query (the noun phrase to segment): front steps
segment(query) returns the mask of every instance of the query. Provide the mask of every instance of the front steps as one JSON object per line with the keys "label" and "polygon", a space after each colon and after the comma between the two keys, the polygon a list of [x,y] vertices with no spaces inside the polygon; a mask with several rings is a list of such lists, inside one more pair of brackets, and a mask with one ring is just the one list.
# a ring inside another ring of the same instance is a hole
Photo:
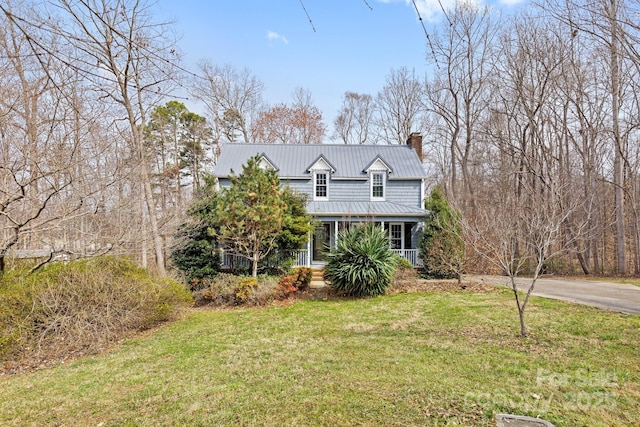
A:
{"label": "front steps", "polygon": [[323,288],[328,286],[324,279],[324,267],[311,267],[312,274],[311,281],[309,287],[315,289]]}

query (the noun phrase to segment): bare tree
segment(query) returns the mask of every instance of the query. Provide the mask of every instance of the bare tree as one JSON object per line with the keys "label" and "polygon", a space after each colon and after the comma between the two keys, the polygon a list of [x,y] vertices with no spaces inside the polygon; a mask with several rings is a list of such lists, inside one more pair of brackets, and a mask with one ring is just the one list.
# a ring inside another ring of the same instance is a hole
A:
{"label": "bare tree", "polygon": [[151,20],[147,3],[136,0],[115,0],[110,3],[93,0],[78,2],[60,0],[55,3],[61,12],[64,25],[42,21],[43,25],[75,48],[76,55],[71,62],[80,64],[83,70],[92,76],[93,90],[122,108],[128,124],[130,141],[139,161],[139,170],[142,189],[141,195],[149,222],[158,273],[165,274],[163,243],[154,205],[150,164],[144,143],[144,126],[148,109],[153,105],[165,88],[170,86],[175,74],[171,61],[176,59],[174,41],[165,38],[168,32],[165,24],[160,24]]}
{"label": "bare tree", "polygon": [[392,70],[387,77],[385,85],[375,98],[376,112],[376,128],[378,132],[378,139],[387,144],[404,144],[412,132],[419,131],[418,126],[421,122],[422,106],[421,101],[423,84],[416,77],[415,72],[403,67],[396,70]]}
{"label": "bare tree", "polygon": [[[580,205],[567,206],[563,204],[562,195],[566,190],[555,182],[541,182],[534,179],[524,179],[519,194],[510,190],[512,183],[516,181],[519,171],[515,169],[504,174],[498,174],[491,183],[494,190],[485,194],[488,203],[479,208],[475,216],[463,218],[462,226],[465,243],[501,272],[508,276],[518,310],[521,337],[526,337],[528,333],[525,318],[525,311],[538,279],[548,261],[564,253],[572,243],[562,238],[562,228],[567,218],[578,209]],[[519,276],[526,273],[529,277],[521,282]],[[533,181],[538,185],[530,185]]]}
{"label": "bare tree", "polygon": [[291,109],[292,116],[290,124],[294,130],[293,143],[302,144],[318,144],[322,143],[326,132],[326,126],[323,121],[322,113],[313,103],[311,92],[298,86],[293,93],[293,101]]}
{"label": "bare tree", "polygon": [[372,134],[373,120],[375,110],[374,101],[371,95],[347,91],[343,96],[343,103],[338,115],[334,121],[334,130],[335,138],[339,138],[346,144],[359,144],[372,143],[371,138]]}
{"label": "bare tree", "polygon": [[[482,122],[490,104],[488,90],[494,65],[492,60],[495,54],[495,40],[500,28],[494,20],[492,11],[488,6],[483,7],[467,2],[457,2],[452,10],[444,11],[446,18],[443,31],[435,33],[429,40],[428,58],[435,64],[435,75],[426,85],[426,109],[435,115],[443,127],[449,144],[451,174],[448,188],[451,194],[460,200],[462,209],[475,205],[474,191],[474,178],[471,170],[476,147],[480,140]],[[462,175],[462,189],[458,190],[458,167]]]}
{"label": "bare tree", "polygon": [[190,90],[194,97],[204,103],[217,136],[218,142],[236,142],[240,140],[244,142],[253,142],[251,132],[252,122],[258,112],[263,109],[263,102],[262,97],[264,90],[264,84],[247,69],[237,70],[230,65],[218,66],[207,60],[202,60],[198,66],[205,79],[195,79]]}
{"label": "bare tree", "polygon": [[294,92],[294,101],[292,105],[280,104],[259,112],[252,129],[255,142],[259,143],[304,144],[322,144],[326,130],[326,126],[322,120],[322,114],[312,101],[310,92],[298,87]]}

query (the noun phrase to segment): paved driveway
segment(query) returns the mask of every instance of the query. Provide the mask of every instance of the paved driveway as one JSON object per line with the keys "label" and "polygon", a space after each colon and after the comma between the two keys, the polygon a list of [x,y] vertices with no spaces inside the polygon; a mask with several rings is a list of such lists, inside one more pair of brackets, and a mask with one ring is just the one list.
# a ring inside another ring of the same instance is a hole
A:
{"label": "paved driveway", "polygon": [[[552,278],[539,278],[533,291],[533,295],[549,298],[563,300],[625,313],[640,314],[640,286],[600,281],[594,281]],[[509,277],[480,275],[482,276],[466,276],[470,279],[492,284],[510,287]],[[525,277],[516,281],[520,289],[526,290],[530,282]]]}

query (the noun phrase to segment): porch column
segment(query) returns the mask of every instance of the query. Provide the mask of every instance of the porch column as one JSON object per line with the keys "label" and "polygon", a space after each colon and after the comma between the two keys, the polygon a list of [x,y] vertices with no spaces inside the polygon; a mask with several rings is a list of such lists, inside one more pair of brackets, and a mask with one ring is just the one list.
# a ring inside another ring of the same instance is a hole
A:
{"label": "porch column", "polygon": [[307,267],[311,267],[311,263],[312,251],[311,253],[312,247],[312,231],[308,231],[307,251],[307,256],[306,265]]}
{"label": "porch column", "polygon": [[333,249],[336,250],[337,248],[338,233],[339,225],[339,221],[335,221],[334,224],[334,245]]}

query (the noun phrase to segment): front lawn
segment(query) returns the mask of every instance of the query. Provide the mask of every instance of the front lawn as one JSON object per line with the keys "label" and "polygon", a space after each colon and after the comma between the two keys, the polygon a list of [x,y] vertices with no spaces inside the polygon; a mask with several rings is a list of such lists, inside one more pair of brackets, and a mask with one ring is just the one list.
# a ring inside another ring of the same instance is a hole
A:
{"label": "front lawn", "polygon": [[527,312],[531,337],[519,339],[516,307],[508,290],[493,292],[470,293],[456,292],[411,293],[359,300],[306,301],[283,307],[224,310],[192,310],[185,319],[130,341],[110,353],[22,375],[0,377],[0,425],[205,425],[494,425],[494,413],[505,412],[542,417],[560,426],[636,426],[640,421],[640,317],[609,312],[535,297]]}

